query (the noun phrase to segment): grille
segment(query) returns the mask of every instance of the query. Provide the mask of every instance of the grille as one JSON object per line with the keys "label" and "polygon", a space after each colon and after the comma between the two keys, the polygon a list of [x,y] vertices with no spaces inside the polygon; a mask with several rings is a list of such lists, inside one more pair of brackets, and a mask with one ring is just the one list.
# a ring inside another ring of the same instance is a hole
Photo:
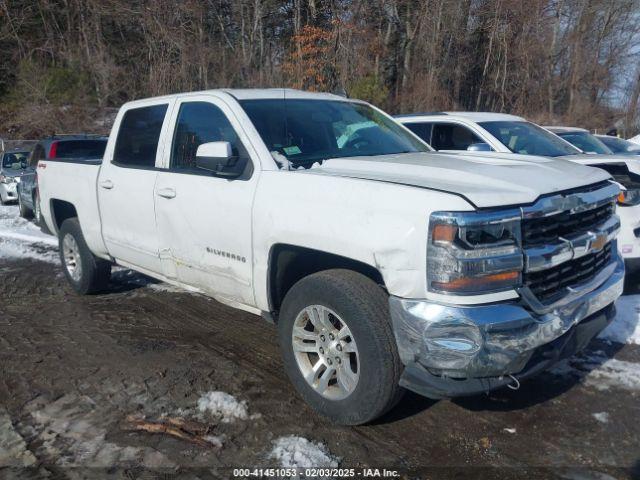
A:
{"label": "grille", "polygon": [[525,248],[527,247],[550,243],[556,243],[559,237],[584,233],[599,225],[614,214],[614,205],[610,203],[599,207],[579,213],[574,213],[564,212],[546,217],[525,220],[523,224],[523,244]]}
{"label": "grille", "polygon": [[578,259],[572,260],[552,268],[538,272],[529,272],[524,274],[523,279],[524,285],[529,288],[535,294],[539,301],[546,303],[552,302],[564,294],[565,287],[573,286],[590,280],[605,266],[611,261],[612,253],[612,245],[610,241],[602,250],[587,255]]}

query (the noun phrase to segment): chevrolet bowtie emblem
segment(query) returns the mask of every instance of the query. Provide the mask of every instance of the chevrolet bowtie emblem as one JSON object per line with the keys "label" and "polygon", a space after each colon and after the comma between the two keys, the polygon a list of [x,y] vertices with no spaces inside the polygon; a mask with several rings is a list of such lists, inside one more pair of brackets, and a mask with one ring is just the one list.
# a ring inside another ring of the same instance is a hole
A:
{"label": "chevrolet bowtie emblem", "polygon": [[599,233],[601,234],[596,234],[595,238],[592,240],[591,245],[591,249],[594,250],[598,251],[603,249],[607,241],[607,235],[603,233]]}

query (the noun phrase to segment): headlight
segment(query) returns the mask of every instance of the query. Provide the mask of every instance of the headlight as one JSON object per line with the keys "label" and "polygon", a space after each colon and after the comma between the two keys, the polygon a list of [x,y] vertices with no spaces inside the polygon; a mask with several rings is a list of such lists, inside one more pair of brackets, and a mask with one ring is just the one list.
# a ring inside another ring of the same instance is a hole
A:
{"label": "headlight", "polygon": [[430,220],[427,269],[429,290],[440,293],[471,295],[496,292],[512,289],[521,285],[523,264],[523,257],[521,249],[521,226],[519,209],[495,212],[436,212],[431,215]]}
{"label": "headlight", "polygon": [[640,204],[640,189],[632,189],[630,190],[621,190],[617,198],[617,203],[622,206],[634,206]]}

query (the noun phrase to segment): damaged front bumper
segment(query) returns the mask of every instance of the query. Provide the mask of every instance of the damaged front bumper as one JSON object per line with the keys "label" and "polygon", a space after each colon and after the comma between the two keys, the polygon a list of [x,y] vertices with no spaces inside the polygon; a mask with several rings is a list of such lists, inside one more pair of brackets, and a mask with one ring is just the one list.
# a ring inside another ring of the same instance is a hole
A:
{"label": "damaged front bumper", "polygon": [[624,278],[624,264],[619,255],[614,255],[612,262],[593,280],[570,293],[560,301],[550,306],[542,307],[524,294],[521,302],[503,303],[474,306],[444,305],[422,300],[410,300],[390,296],[390,309],[400,357],[406,368],[400,383],[404,387],[431,398],[442,398],[475,394],[491,390],[513,382],[512,377],[522,379],[547,368],[560,359],[565,358],[580,350],[612,320],[615,312],[614,302],[622,294]]}

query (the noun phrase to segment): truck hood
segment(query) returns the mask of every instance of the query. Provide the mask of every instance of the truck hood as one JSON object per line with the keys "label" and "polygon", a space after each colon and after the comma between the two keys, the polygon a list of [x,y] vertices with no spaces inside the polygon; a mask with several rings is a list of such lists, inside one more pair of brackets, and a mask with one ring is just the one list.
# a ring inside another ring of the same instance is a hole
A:
{"label": "truck hood", "polygon": [[541,195],[575,188],[609,179],[610,175],[602,170],[589,168],[575,163],[541,157],[531,157],[525,160],[493,155],[484,157],[475,155],[427,153],[406,153],[379,156],[330,159],[323,162],[321,166],[299,172],[381,181],[444,191],[463,196],[475,207],[491,207],[533,203]]}
{"label": "truck hood", "polygon": [[567,160],[581,164],[591,166],[609,164],[626,164],[630,172],[640,175],[640,157],[624,155],[582,154],[577,154],[575,155],[570,155],[558,157],[554,157],[557,158]]}

